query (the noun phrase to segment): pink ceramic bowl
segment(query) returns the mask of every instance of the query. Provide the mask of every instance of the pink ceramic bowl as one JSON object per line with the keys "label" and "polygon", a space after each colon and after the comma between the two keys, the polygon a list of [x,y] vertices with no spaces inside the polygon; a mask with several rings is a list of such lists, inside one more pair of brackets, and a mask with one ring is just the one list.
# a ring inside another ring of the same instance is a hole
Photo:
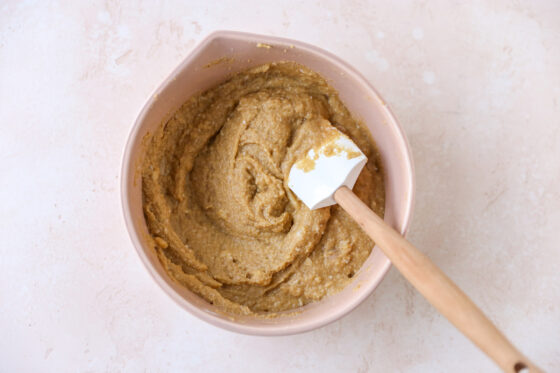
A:
{"label": "pink ceramic bowl", "polygon": [[344,290],[319,302],[310,304],[288,314],[271,319],[226,315],[195,294],[171,280],[165,273],[154,252],[145,239],[148,235],[142,209],[141,181],[138,173],[147,141],[151,133],[192,95],[205,90],[226,79],[231,74],[250,67],[269,62],[290,60],[300,63],[319,73],[329,81],[353,115],[367,125],[377,144],[384,165],[386,193],[385,220],[401,233],[405,234],[411,217],[414,189],[414,172],[408,144],[402,129],[380,96],[361,74],[334,55],[313,46],[293,40],[237,32],[219,31],[210,35],[197,46],[148,99],[132,128],[123,157],[121,181],[122,206],[127,227],[133,243],[143,263],[159,286],[184,309],[215,326],[241,333],[259,335],[284,335],[304,332],[323,326],[340,318],[360,304],[379,284],[390,267],[390,262],[376,246],[354,279]]}

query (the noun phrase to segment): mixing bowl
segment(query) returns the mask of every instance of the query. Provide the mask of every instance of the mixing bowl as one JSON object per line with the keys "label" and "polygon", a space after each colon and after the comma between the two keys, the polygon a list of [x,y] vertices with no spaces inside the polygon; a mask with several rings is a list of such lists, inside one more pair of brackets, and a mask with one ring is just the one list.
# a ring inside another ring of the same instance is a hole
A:
{"label": "mixing bowl", "polygon": [[340,97],[352,114],[370,130],[378,147],[383,163],[386,193],[385,220],[398,231],[405,235],[411,217],[414,195],[414,173],[409,147],[402,129],[382,98],[361,74],[333,54],[302,42],[275,37],[228,31],[219,31],[211,34],[199,44],[157,89],[148,99],[134,123],[123,155],[121,179],[121,196],[125,222],[133,244],[147,270],[163,290],[183,308],[199,318],[219,327],[241,333],[259,335],[283,335],[304,332],[323,326],[347,314],[365,299],[379,284],[390,267],[390,262],[378,248],[374,247],[370,255],[348,286],[337,294],[273,318],[229,315],[224,313],[186,288],[173,281],[165,272],[147,238],[149,235],[142,208],[141,178],[139,174],[139,167],[151,134],[165,121],[191,96],[214,86],[236,72],[265,63],[277,61],[295,61],[321,74],[338,92]]}

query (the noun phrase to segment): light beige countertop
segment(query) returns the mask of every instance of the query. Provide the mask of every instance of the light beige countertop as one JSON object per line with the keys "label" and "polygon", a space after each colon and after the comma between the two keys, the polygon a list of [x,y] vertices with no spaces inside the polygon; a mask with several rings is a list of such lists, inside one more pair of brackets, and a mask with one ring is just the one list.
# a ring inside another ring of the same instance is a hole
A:
{"label": "light beige countertop", "polygon": [[268,338],[238,335],[209,326],[182,310],[156,286],[138,259],[124,226],[119,198],[119,172],[123,148],[133,121],[147,97],[202,38],[215,29],[229,29],[296,38],[325,48],[357,67],[380,92],[406,130],[414,155],[417,183],[415,212],[409,237],[455,280],[522,351],[551,373],[560,368],[560,2],[554,1],[429,2],[425,1],[338,2],[246,1],[92,2],[9,1],[0,3],[0,234],[0,372],[332,372],[497,372],[496,366],[440,316],[393,268],[371,297],[348,316],[324,328],[302,335]]}

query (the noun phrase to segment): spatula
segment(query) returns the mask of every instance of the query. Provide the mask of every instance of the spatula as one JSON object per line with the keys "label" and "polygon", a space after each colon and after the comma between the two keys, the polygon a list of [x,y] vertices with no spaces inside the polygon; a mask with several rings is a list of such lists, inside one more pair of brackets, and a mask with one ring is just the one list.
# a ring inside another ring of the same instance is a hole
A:
{"label": "spatula", "polygon": [[459,330],[500,366],[503,371],[509,373],[528,372],[533,373],[542,372],[508,341],[505,337],[470,299],[426,256],[379,217],[351,191],[362,169],[367,161],[366,157],[352,140],[327,122],[325,130],[329,132],[328,136],[321,136],[323,140],[314,146],[295,162],[289,173],[288,186],[309,209],[321,208],[338,203],[360,226],[375,242],[401,273],[429,302]]}

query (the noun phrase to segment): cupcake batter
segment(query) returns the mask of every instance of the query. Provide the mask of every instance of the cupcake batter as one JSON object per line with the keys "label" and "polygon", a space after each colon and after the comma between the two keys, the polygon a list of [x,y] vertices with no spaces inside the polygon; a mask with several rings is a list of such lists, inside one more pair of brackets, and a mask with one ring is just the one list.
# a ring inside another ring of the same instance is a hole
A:
{"label": "cupcake batter", "polygon": [[320,133],[321,122],[327,120],[351,138],[369,159],[354,188],[354,192],[380,216],[384,214],[384,188],[379,156],[368,132],[352,117],[335,92],[321,76],[298,64],[283,62],[263,65],[234,75],[224,83],[192,97],[164,124],[151,137],[142,166],[143,208],[154,247],[163,266],[171,277],[225,312],[237,314],[271,314],[299,307],[337,292],[347,285],[369,255],[374,244],[338,205],[311,211],[287,188],[287,177],[294,162],[309,150]]}

